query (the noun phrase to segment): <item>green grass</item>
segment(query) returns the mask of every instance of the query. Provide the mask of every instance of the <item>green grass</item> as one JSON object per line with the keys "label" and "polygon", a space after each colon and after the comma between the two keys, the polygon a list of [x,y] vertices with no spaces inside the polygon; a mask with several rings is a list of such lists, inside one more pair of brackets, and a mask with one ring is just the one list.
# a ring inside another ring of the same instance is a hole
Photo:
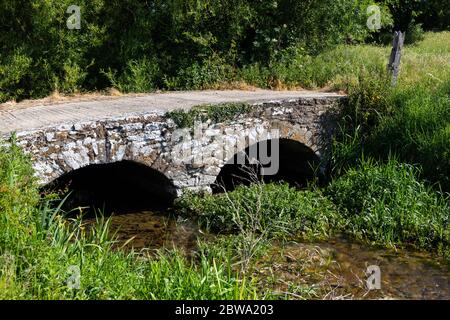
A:
{"label": "green grass", "polygon": [[389,247],[393,246],[435,251],[447,258],[450,257],[450,209],[448,198],[428,187],[418,180],[418,169],[410,165],[400,163],[396,160],[390,159],[387,164],[378,164],[372,160],[362,160],[357,167],[349,169],[340,177],[334,180],[324,191],[325,195],[319,190],[310,190],[300,191],[285,184],[254,184],[249,187],[239,187],[225,194],[203,196],[187,194],[178,200],[178,206],[188,215],[194,216],[205,228],[218,232],[240,234],[251,233],[262,235],[267,239],[279,239],[300,238],[304,240],[327,239],[334,234],[345,234],[356,240]]}
{"label": "green grass", "polygon": [[249,187],[239,186],[234,191],[216,195],[208,195],[200,196],[188,193],[179,199],[176,204],[180,210],[184,210],[185,214],[192,215],[198,220],[201,225],[210,230],[227,233],[234,232],[242,232],[250,230],[255,233],[264,234],[269,238],[280,238],[300,235],[304,238],[311,239],[321,239],[329,236],[334,226],[340,224],[339,216],[333,207],[331,202],[324,197],[318,190],[300,192],[286,184],[254,184]]}
{"label": "green grass", "polygon": [[409,165],[399,163],[392,158],[387,164],[380,165],[368,160],[362,160],[356,168],[349,169],[346,173],[331,183],[326,192],[337,206],[345,222],[342,230],[358,239],[371,241],[374,243],[389,246],[413,246],[417,248],[430,250],[437,249],[445,256],[450,257],[450,207],[448,199],[432,190],[417,179],[417,169]]}
{"label": "green grass", "polygon": [[364,140],[366,154],[374,157],[386,159],[390,153],[396,154],[401,161],[419,166],[422,170],[420,177],[435,185],[436,189],[442,189],[446,192],[450,192],[450,179],[449,175],[450,161],[450,80],[444,84],[440,84],[435,87],[429,87],[423,84],[393,92],[390,97],[392,111],[382,116],[377,126],[373,127]]}
{"label": "green grass", "polygon": [[[450,32],[427,33],[424,40],[415,46],[405,46],[397,88],[392,88],[380,66],[380,72],[369,72],[355,73],[355,79],[347,82],[353,84],[348,86],[349,104],[341,110],[340,125],[341,129],[335,140],[332,166],[337,176],[350,167],[354,166],[363,155],[376,159],[382,162],[387,162],[390,156],[394,155],[402,162],[417,166],[421,169],[420,177],[437,190],[450,191],[450,179],[448,174],[450,166],[450,132],[449,128],[450,118],[450,75],[448,71],[450,56]],[[360,64],[374,67],[375,55],[372,60],[366,53],[366,58],[361,58]],[[376,55],[380,54],[382,49],[377,47],[363,46],[361,49]],[[337,84],[334,78],[331,83]]]}
{"label": "green grass", "polygon": [[[278,79],[281,87],[292,87],[317,88],[326,87],[337,90],[348,90],[350,86],[359,85],[360,74],[378,75],[385,74],[391,47],[378,45],[341,45],[314,56],[308,55],[304,50],[292,48],[286,50],[279,60],[273,62],[271,68],[262,66],[257,64],[244,67],[238,78],[252,85],[263,87],[270,87],[274,79]],[[424,40],[413,45],[405,45],[402,53],[401,66],[398,82],[401,87],[413,86],[419,83],[432,87],[448,81],[448,70],[450,66],[450,31],[436,33],[426,33]]]}

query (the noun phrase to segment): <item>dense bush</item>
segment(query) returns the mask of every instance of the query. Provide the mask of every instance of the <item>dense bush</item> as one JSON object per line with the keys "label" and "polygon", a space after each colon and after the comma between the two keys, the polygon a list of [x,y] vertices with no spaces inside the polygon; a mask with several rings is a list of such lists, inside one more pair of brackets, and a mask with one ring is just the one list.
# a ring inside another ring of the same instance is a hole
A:
{"label": "dense bush", "polygon": [[387,164],[383,165],[376,164],[371,161],[362,161],[358,167],[348,170],[344,175],[337,179],[328,187],[327,192],[338,207],[346,222],[345,231],[359,238],[389,245],[414,245],[421,248],[440,248],[448,256],[450,247],[450,207],[447,199],[436,193],[417,180],[417,170],[412,166],[400,163],[391,159]]}
{"label": "dense bush", "polygon": [[366,25],[369,14],[366,10],[371,0],[327,0],[323,1],[263,0],[248,1],[240,0],[188,0],[127,1],[81,0],[77,2],[81,9],[81,29],[70,30],[65,26],[70,14],[65,12],[72,2],[68,0],[29,1],[4,0],[0,4],[0,102],[31,97],[42,97],[56,90],[65,93],[102,89],[113,86],[124,92],[146,92],[158,89],[199,89],[220,87],[224,84],[244,81],[260,87],[278,88],[284,86],[316,87],[326,85],[331,75],[338,75],[342,63],[333,67],[333,63],[321,60],[335,57],[329,55],[316,58],[318,54],[337,44],[353,44],[368,41],[390,41],[392,22],[396,29],[406,30],[407,42],[417,42],[423,38],[421,26],[428,30],[434,27],[448,29],[447,11],[444,4],[437,1],[377,1],[381,8],[382,29],[374,33]]}
{"label": "dense bush", "polygon": [[81,9],[81,29],[70,30],[65,26],[70,14],[65,11],[74,2],[68,0],[28,1],[4,0],[0,4],[0,101],[30,97],[41,97],[55,90],[67,93],[115,86],[123,91],[150,91],[157,88],[178,89],[199,89],[214,86],[236,76],[241,68],[251,63],[257,63],[268,66],[281,57],[287,48],[302,47],[309,54],[315,54],[335,44],[362,42],[370,32],[366,25],[368,0],[327,0],[323,1],[263,0],[248,1],[240,0],[188,0],[127,1],[81,0],[76,3]]}
{"label": "dense bush", "polygon": [[424,39],[424,30],[422,29],[422,25],[420,24],[411,23],[408,27],[408,32],[405,34],[405,38],[404,43],[407,44],[414,44]]}
{"label": "dense bush", "polygon": [[249,187],[239,187],[232,191],[224,194],[199,196],[188,193],[177,201],[178,208],[189,215],[194,215],[202,225],[215,231],[228,233],[239,230],[243,231],[250,229],[255,232],[264,233],[271,237],[282,237],[302,235],[307,238],[325,238],[331,234],[333,227],[339,225],[339,217],[330,202],[317,191],[307,191],[299,192],[285,184],[254,184]]}

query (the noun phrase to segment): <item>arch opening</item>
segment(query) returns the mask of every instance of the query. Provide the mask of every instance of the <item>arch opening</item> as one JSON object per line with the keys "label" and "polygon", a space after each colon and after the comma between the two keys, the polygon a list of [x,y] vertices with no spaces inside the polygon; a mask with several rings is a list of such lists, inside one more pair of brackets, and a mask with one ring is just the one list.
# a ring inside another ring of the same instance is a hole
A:
{"label": "arch opening", "polygon": [[64,211],[69,212],[80,207],[89,214],[99,209],[106,215],[117,213],[121,214],[142,211],[160,211],[168,208],[172,205],[176,195],[176,191],[171,181],[162,173],[145,165],[131,161],[121,161],[116,163],[90,165],[70,172],[56,179],[43,188],[44,192],[52,191],[68,196],[63,206]]}
{"label": "arch opening", "polygon": [[[234,190],[239,185],[250,185],[251,183],[263,181],[267,183],[283,181],[294,187],[303,188],[316,177],[322,180],[318,168],[320,164],[320,159],[312,149],[297,141],[289,139],[282,138],[278,139],[267,140],[267,153],[264,149],[260,153],[262,141],[246,148],[245,150],[235,154],[222,168],[214,183],[211,187],[213,193],[217,193]],[[261,167],[265,167],[261,163],[260,155],[266,155],[272,160],[278,157],[278,169],[275,174],[262,175]],[[252,164],[250,160],[250,147],[257,151],[257,162]],[[241,164],[238,163],[238,157],[245,157],[245,163]],[[277,148],[274,143],[279,143]]]}

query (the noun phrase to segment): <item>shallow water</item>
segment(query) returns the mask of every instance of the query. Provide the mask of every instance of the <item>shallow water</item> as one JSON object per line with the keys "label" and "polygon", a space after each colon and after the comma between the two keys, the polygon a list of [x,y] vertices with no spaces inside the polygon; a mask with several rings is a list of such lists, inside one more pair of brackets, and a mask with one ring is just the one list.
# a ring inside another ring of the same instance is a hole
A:
{"label": "shallow water", "polygon": [[347,274],[349,278],[360,270],[365,270],[368,265],[376,265],[380,267],[381,279],[381,287],[380,292],[370,292],[377,296],[383,295],[395,298],[412,299],[450,299],[450,270],[449,265],[440,258],[423,252],[416,252],[404,250],[390,250],[373,248],[345,241],[340,240],[324,244],[323,247],[332,249],[336,261],[340,262],[342,272]]}
{"label": "shallow water", "polygon": [[[111,215],[111,221],[110,232],[114,233],[120,245],[124,244],[128,241],[125,248],[138,250],[144,249],[177,248],[189,253],[197,248],[197,239],[201,232],[196,223],[185,219],[170,217],[168,214],[156,213],[149,211],[144,211],[140,212]],[[83,220],[88,224],[95,222],[95,218],[88,218]]]}
{"label": "shallow water", "polygon": [[[311,285],[326,284],[328,292],[320,298],[363,298],[406,299],[450,299],[450,266],[440,258],[425,252],[418,252],[403,250],[381,249],[353,242],[340,237],[323,242],[275,244],[265,259],[268,267],[278,276],[290,282]],[[111,230],[116,233],[118,240],[123,243],[132,238],[126,247],[137,249],[177,248],[189,253],[196,250],[197,238],[204,235],[194,221],[171,218],[166,213],[153,213],[148,211],[111,216]],[[381,290],[367,290],[366,282],[367,276],[365,272],[369,265],[379,266],[381,273]],[[264,270],[264,262],[261,262],[261,270]]]}
{"label": "shallow water", "polygon": [[[290,265],[290,270],[296,269],[291,265],[296,263],[296,259],[305,259],[305,252],[313,263],[307,265],[303,275],[308,276],[312,273],[323,273],[324,277],[319,281],[326,282],[327,288],[324,298],[409,299],[450,299],[450,265],[440,258],[424,252],[417,252],[405,250],[381,249],[357,243],[341,238],[336,238],[326,242],[312,243],[295,243],[284,245],[283,248],[285,257],[292,257],[281,263]],[[367,267],[372,265],[378,266],[380,270],[380,289],[374,290],[367,290]],[[313,280],[307,284],[315,284],[313,276]]]}

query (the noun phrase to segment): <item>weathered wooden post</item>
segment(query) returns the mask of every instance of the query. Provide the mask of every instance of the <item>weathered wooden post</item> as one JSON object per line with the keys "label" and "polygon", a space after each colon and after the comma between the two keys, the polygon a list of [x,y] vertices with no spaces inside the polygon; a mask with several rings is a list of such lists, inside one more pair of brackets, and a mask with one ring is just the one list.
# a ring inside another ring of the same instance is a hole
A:
{"label": "weathered wooden post", "polygon": [[400,31],[396,31],[394,35],[393,44],[389,61],[387,67],[389,74],[391,74],[392,78],[391,82],[392,86],[395,86],[397,82],[397,79],[400,65],[401,53],[404,41],[404,36],[405,34]]}

